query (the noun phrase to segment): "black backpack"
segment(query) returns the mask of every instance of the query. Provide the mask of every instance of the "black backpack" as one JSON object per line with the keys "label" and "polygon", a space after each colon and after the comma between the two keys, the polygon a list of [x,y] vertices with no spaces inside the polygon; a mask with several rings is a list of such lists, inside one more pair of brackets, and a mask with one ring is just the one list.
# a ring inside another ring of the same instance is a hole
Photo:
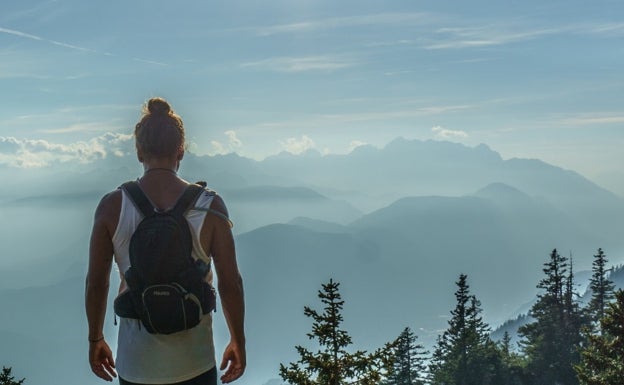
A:
{"label": "black backpack", "polygon": [[216,298],[214,290],[205,280],[206,275],[210,269],[209,265],[192,257],[193,241],[191,232],[184,214],[193,207],[200,195],[205,192],[215,194],[196,184],[189,185],[171,210],[163,211],[156,210],[135,181],[125,183],[121,187],[129,196],[137,208],[144,216],[132,236],[129,248],[130,267],[124,274],[128,289],[118,296],[114,303],[115,313],[121,317],[139,319],[148,332],[155,334],[169,334],[189,329],[197,325],[204,315],[216,308]]}

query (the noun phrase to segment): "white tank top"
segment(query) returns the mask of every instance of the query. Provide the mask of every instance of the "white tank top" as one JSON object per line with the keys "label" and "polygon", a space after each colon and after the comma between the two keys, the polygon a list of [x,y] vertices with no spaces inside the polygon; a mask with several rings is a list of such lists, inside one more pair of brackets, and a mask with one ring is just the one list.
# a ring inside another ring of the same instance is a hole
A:
{"label": "white tank top", "polygon": [[[169,335],[149,334],[137,319],[120,318],[116,362],[116,368],[120,377],[129,382],[149,384],[163,384],[181,382],[195,377],[213,368],[216,365],[212,332],[212,315],[207,313],[202,319],[199,325],[191,329]],[[129,246],[132,235],[142,219],[142,216],[122,188],[122,202],[118,225],[112,239],[115,261],[121,276],[120,292],[125,289],[124,273],[130,267],[129,254]],[[205,253],[201,246],[200,235],[204,220],[214,196],[207,192],[199,197],[194,208],[188,211],[186,215],[193,238],[193,257],[208,263],[212,262],[210,256]],[[205,280],[212,284],[212,271]]]}

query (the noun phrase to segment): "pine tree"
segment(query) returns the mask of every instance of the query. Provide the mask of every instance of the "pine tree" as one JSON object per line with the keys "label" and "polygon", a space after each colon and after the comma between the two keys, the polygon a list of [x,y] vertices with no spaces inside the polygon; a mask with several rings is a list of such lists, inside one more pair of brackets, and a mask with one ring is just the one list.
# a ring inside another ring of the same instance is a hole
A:
{"label": "pine tree", "polygon": [[563,344],[564,349],[563,354],[566,362],[569,363],[570,367],[566,367],[562,374],[563,384],[577,384],[578,380],[573,368],[580,360],[580,348],[584,341],[583,330],[586,326],[587,322],[582,310],[575,298],[580,296],[574,290],[574,284],[573,261],[571,254],[568,261],[568,274],[566,280],[564,295],[564,305]]}
{"label": "pine tree", "polygon": [[501,380],[500,376],[502,364],[498,350],[489,337],[489,328],[480,315],[481,311],[480,304],[476,297],[470,294],[466,274],[461,274],[456,284],[458,288],[455,294],[457,302],[455,309],[451,313],[452,317],[449,321],[449,327],[439,338],[431,360],[430,369],[430,382],[435,385],[440,384],[473,385],[499,384]]}
{"label": "pine tree", "polygon": [[280,375],[285,382],[297,385],[332,385],[357,384],[366,385],[379,384],[391,363],[391,343],[372,353],[361,351],[350,353],[345,349],[352,344],[352,339],[346,331],[341,329],[341,324],[343,320],[341,313],[344,303],[339,292],[339,283],[332,280],[322,286],[322,291],[318,291],[318,296],[325,306],[322,314],[308,307],[304,306],[304,314],[313,319],[312,332],[307,334],[308,338],[317,340],[321,348],[315,353],[301,346],[295,346],[300,357],[299,361],[292,363],[287,366],[280,364]]}
{"label": "pine tree", "polygon": [[522,356],[521,356],[512,349],[511,344],[512,339],[509,333],[505,330],[502,340],[499,342],[498,347],[503,366],[502,375],[503,381],[500,385],[519,385],[523,384],[522,377],[523,379],[524,360]]}
{"label": "pine tree", "polygon": [[615,294],[615,302],[608,305],[605,313],[605,317],[600,320],[601,334],[590,335],[587,346],[582,351],[582,356],[580,364],[575,367],[580,383],[584,385],[621,385],[624,380],[624,291],[618,290]]}
{"label": "pine tree", "polygon": [[17,380],[13,377],[11,373],[13,368],[9,367],[8,368],[3,366],[2,371],[0,375],[0,385],[22,385],[25,380],[26,379]]}
{"label": "pine tree", "polygon": [[612,281],[607,276],[606,264],[608,263],[606,256],[601,248],[599,248],[594,258],[592,265],[592,277],[590,281],[589,289],[591,290],[592,296],[590,301],[586,309],[586,311],[590,320],[595,326],[605,316],[605,310],[614,297],[614,291],[615,287]]}
{"label": "pine tree", "polygon": [[530,310],[530,314],[535,320],[519,328],[519,334],[523,337],[522,346],[527,358],[527,375],[532,379],[532,383],[539,385],[550,385],[559,384],[574,385],[578,383],[572,366],[578,363],[577,349],[580,345],[581,337],[582,318],[577,304],[574,300],[574,280],[572,271],[569,267],[567,258],[561,257],[555,248],[551,253],[549,262],[545,263],[544,272],[546,276],[536,286],[544,291]]}
{"label": "pine tree", "polygon": [[391,372],[384,384],[387,385],[421,385],[425,384],[425,377],[426,366],[424,361],[427,353],[422,345],[416,343],[417,336],[412,331],[409,327],[406,327],[394,342],[393,363]]}

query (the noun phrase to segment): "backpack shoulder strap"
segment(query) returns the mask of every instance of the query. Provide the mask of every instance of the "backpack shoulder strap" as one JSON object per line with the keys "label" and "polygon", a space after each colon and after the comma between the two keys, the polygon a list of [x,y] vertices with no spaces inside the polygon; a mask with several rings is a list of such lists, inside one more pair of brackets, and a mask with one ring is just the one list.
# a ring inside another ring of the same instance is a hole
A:
{"label": "backpack shoulder strap", "polygon": [[205,191],[204,188],[199,185],[195,184],[189,184],[182,195],[178,200],[171,212],[175,214],[184,216],[184,214],[194,206],[197,200],[201,194]]}
{"label": "backpack shoulder strap", "polygon": [[[208,206],[208,208],[203,208],[199,210],[201,210],[214,215],[226,221],[230,228],[234,226],[233,222],[228,218],[227,211],[225,214],[220,211],[213,209]],[[204,181],[199,181],[195,183],[203,187],[205,192],[210,195],[212,196],[216,196],[217,194],[216,192],[207,188],[207,183]]]}
{"label": "backpack shoulder strap", "polygon": [[122,184],[121,188],[127,193],[138,210],[146,217],[154,213],[154,208],[136,181],[130,181]]}

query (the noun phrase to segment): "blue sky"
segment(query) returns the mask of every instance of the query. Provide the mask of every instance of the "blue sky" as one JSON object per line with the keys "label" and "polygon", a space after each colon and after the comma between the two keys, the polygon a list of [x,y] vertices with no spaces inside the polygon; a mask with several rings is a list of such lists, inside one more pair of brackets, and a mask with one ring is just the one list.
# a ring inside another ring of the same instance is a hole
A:
{"label": "blue sky", "polygon": [[138,117],[141,104],[150,96],[166,96],[185,120],[192,151],[203,155],[234,151],[257,159],[286,150],[297,152],[312,148],[324,153],[345,153],[355,146],[366,143],[381,146],[395,138],[452,140],[473,146],[484,142],[505,157],[537,158],[578,172],[624,196],[624,108],[624,4],[620,1],[386,1],[176,1],[146,0],[95,2],[76,0],[13,0],[0,3],[0,163],[6,167],[45,167],[56,162],[87,161],[120,151]]}

